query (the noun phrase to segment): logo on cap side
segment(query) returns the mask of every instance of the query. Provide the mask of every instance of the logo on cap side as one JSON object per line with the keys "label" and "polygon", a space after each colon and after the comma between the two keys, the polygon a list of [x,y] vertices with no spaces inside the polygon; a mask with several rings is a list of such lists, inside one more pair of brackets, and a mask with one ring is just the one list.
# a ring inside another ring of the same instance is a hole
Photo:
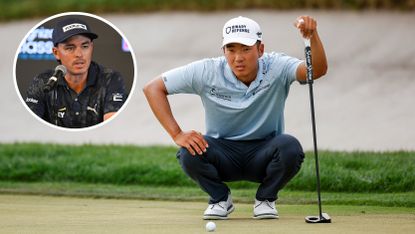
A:
{"label": "logo on cap side", "polygon": [[67,26],[62,27],[63,32],[64,32],[74,29],[82,29],[87,30],[87,29],[86,25],[77,23],[72,23],[74,24],[65,25]]}
{"label": "logo on cap side", "polygon": [[262,34],[262,32],[258,32],[255,34],[259,37],[257,38],[261,38]]}

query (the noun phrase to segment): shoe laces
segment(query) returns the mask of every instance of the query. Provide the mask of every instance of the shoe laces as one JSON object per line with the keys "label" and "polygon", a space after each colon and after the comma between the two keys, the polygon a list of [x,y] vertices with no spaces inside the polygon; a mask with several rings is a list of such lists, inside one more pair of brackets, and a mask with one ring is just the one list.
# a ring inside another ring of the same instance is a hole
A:
{"label": "shoe laces", "polygon": [[231,201],[230,193],[229,196],[227,200],[225,201],[221,201],[217,203],[211,204],[210,209],[214,209],[215,206],[218,206],[225,210],[227,210],[230,205],[232,204],[232,199]]}
{"label": "shoe laces", "polygon": [[255,208],[261,206],[263,203],[272,209],[275,209],[274,205],[273,207],[273,202],[270,202],[267,200],[263,201],[259,201],[261,202],[259,204],[255,206]]}
{"label": "shoe laces", "polygon": [[211,205],[210,209],[214,209],[215,206],[218,206],[222,208],[222,209],[226,209],[225,208],[221,203],[222,202],[218,203],[212,204]]}

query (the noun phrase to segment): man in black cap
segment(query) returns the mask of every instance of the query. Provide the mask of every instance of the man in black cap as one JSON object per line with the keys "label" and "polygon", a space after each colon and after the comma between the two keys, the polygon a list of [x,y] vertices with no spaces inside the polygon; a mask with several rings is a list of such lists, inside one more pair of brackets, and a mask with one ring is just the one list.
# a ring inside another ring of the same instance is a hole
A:
{"label": "man in black cap", "polygon": [[80,128],[92,126],[108,119],[118,111],[124,103],[127,97],[124,82],[122,76],[117,72],[102,66],[92,61],[92,57],[94,46],[93,40],[99,37],[97,34],[93,33],[87,23],[77,18],[64,18],[55,25],[52,36],[53,45],[52,51],[59,64],[64,66],[62,70],[66,70],[62,78],[58,78],[56,81],[50,79],[54,74],[52,69],[36,76],[27,91],[26,103],[34,113],[46,121],[58,126],[70,128]]}

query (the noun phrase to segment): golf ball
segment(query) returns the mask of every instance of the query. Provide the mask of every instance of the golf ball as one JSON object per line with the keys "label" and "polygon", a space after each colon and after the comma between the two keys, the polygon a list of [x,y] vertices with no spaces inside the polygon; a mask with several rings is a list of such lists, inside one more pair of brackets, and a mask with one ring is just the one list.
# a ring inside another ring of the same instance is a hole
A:
{"label": "golf ball", "polygon": [[210,223],[209,221],[206,225],[206,229],[208,232],[212,232],[215,231],[216,227],[216,224],[215,223],[210,221]]}

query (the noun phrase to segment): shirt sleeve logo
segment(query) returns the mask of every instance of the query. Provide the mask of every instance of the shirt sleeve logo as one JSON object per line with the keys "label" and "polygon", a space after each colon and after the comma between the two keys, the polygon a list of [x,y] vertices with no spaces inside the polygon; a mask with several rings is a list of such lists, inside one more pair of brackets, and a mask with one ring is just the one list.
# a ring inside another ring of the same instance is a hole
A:
{"label": "shirt sleeve logo", "polygon": [[112,100],[115,102],[122,102],[123,100],[123,94],[121,93],[114,93],[113,96]]}

